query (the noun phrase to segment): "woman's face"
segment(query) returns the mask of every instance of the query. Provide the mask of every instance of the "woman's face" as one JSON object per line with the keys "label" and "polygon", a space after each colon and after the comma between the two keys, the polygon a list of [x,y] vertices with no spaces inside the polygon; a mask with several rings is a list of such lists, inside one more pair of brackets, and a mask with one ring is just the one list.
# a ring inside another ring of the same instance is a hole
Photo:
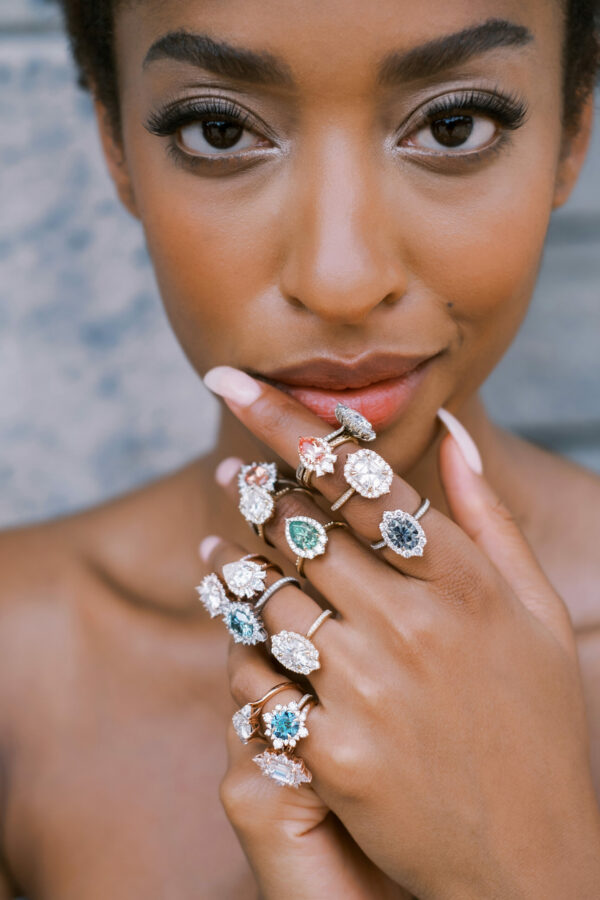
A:
{"label": "woman's face", "polygon": [[187,356],[200,374],[217,364],[232,365],[279,382],[329,422],[338,397],[364,412],[380,431],[382,452],[401,470],[409,469],[430,440],[438,406],[459,410],[497,363],[520,324],[533,289],[560,172],[562,91],[561,52],[563,29],[560,4],[543,0],[382,0],[370,5],[358,0],[149,0],[124,3],[116,23],[125,162],[116,176],[133,212],[141,218],[167,313]]}

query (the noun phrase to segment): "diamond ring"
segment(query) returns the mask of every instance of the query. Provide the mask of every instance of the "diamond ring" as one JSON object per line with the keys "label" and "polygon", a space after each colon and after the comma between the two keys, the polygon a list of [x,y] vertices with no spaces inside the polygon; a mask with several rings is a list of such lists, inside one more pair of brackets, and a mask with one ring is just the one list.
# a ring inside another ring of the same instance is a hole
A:
{"label": "diamond ring", "polygon": [[225,588],[219,577],[216,573],[211,573],[206,575],[200,584],[195,588],[198,593],[200,600],[211,617],[213,618],[218,615],[223,615],[230,602],[225,590]]}
{"label": "diamond ring", "polygon": [[332,610],[326,608],[317,618],[305,635],[285,630],[271,636],[271,652],[281,665],[290,671],[306,675],[320,668],[320,657],[319,652],[310,639],[325,620],[333,614]]}
{"label": "diamond ring", "polygon": [[416,513],[411,515],[400,509],[384,512],[382,520],[379,526],[382,536],[382,540],[372,543],[371,548],[377,550],[387,546],[396,553],[405,558],[416,556],[422,556],[427,540],[425,533],[418,520],[426,513],[430,506],[430,501],[424,498]]}
{"label": "diamond ring", "polygon": [[300,582],[295,578],[291,576],[286,576],[279,579],[263,592],[254,605],[255,612],[260,611],[272,596],[279,590],[288,584],[292,584],[299,588],[301,587]]}
{"label": "diamond ring", "polygon": [[331,506],[331,511],[336,511],[356,493],[366,498],[373,499],[389,493],[393,477],[393,471],[387,462],[377,453],[369,449],[361,449],[347,456],[344,468],[344,478],[350,486]]}
{"label": "diamond ring", "polygon": [[256,594],[260,593],[264,590],[267,571],[271,567],[283,575],[281,568],[264,557],[257,554],[248,554],[239,560],[225,564],[222,568],[223,577],[229,590],[239,598],[251,599]]}
{"label": "diamond ring", "polygon": [[265,750],[264,752],[254,757],[253,760],[268,778],[283,786],[297,787],[303,783],[311,783],[312,775],[301,758],[270,750]]}
{"label": "diamond ring", "polygon": [[260,725],[259,716],[266,702],[281,691],[296,687],[295,683],[287,681],[277,684],[272,688],[260,699],[256,701],[251,701],[247,703],[233,715],[232,722],[235,730],[242,743],[246,744],[249,740],[259,736]]}

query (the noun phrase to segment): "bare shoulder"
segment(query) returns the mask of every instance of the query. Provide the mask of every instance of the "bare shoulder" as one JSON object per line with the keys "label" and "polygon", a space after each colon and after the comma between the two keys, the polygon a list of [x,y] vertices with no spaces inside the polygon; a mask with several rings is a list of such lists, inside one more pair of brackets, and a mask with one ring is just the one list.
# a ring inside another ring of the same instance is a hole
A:
{"label": "bare shoulder", "polygon": [[600,627],[600,554],[598,550],[598,536],[600,532],[600,476],[571,461],[504,432],[502,438],[508,451],[508,457],[515,466],[514,492],[511,497],[505,497],[548,576],[569,607],[576,630]]}

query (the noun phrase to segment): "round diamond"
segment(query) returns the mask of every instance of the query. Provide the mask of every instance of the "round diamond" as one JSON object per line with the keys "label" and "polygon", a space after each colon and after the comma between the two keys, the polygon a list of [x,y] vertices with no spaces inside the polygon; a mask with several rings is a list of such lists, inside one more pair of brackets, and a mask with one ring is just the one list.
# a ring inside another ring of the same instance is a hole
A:
{"label": "round diamond", "polygon": [[298,787],[302,783],[311,783],[312,775],[302,760],[289,756],[284,753],[279,753],[267,750],[260,755],[253,757],[253,761],[257,764],[266,776],[282,786]]}
{"label": "round diamond", "polygon": [[200,599],[208,613],[213,617],[222,614],[225,610],[229,603],[225,590],[219,578],[215,573],[211,573],[204,578],[200,584],[196,588]]}
{"label": "round diamond", "polygon": [[267,633],[264,628],[260,619],[249,604],[235,602],[230,604],[223,617],[226,626],[236,643],[241,643],[247,645],[253,645],[266,641],[267,637]]}
{"label": "round diamond", "polygon": [[262,717],[265,725],[265,736],[270,738],[275,749],[288,748],[294,748],[298,741],[309,733],[305,725],[305,721],[310,707],[299,709],[297,701],[292,701],[285,705],[278,704],[272,712],[264,713]]}
{"label": "round diamond", "polygon": [[361,495],[368,498],[377,498],[389,492],[393,477],[393,471],[386,461],[378,454],[368,449],[361,449],[347,457],[344,469],[344,475],[348,484],[352,487]]}
{"label": "round diamond", "polygon": [[423,550],[427,540],[423,529],[417,520],[409,514],[401,510],[390,512],[385,512],[380,527],[382,537],[388,547],[398,554],[406,558],[423,555]]}
{"label": "round diamond", "polygon": [[241,598],[251,598],[256,594],[262,592],[264,589],[266,577],[266,572],[264,568],[258,564],[250,560],[240,560],[235,562],[224,565],[222,571],[228,587],[235,595]]}
{"label": "round diamond", "polygon": [[286,537],[289,547],[300,557],[311,559],[324,553],[327,543],[327,534],[321,523],[309,517],[298,516],[286,519],[285,530]]}
{"label": "round diamond", "polygon": [[260,463],[255,462],[241,467],[238,476],[238,484],[241,491],[250,486],[255,486],[264,488],[268,491],[274,491],[277,475],[277,469],[275,463],[260,462]]}
{"label": "round diamond", "polygon": [[236,712],[232,718],[233,725],[236,732],[241,741],[245,744],[248,742],[254,730],[254,725],[251,720],[252,712],[252,708],[249,703]]}
{"label": "round diamond", "polygon": [[273,656],[286,668],[291,671],[306,675],[315,670],[320,668],[319,652],[309,639],[298,633],[287,631],[282,631],[271,637],[271,651]]}
{"label": "round diamond", "polygon": [[359,439],[365,441],[371,441],[376,438],[376,434],[370,422],[357,411],[339,402],[335,409],[335,415],[337,420],[350,434]]}
{"label": "round diamond", "polygon": [[274,510],[274,502],[273,497],[266,488],[254,485],[245,488],[240,493],[239,509],[246,520],[251,523],[257,525],[263,524],[269,520]]}
{"label": "round diamond", "polygon": [[314,472],[317,477],[321,476],[327,473],[333,473],[336,459],[336,455],[332,451],[329,444],[324,439],[313,437],[300,437],[298,444],[298,452],[301,463],[309,472]]}

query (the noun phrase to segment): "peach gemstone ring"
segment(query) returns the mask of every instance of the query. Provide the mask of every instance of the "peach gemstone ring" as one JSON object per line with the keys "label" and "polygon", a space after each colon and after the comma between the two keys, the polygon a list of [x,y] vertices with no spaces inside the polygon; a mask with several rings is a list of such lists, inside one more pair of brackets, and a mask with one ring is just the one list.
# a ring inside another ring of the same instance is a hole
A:
{"label": "peach gemstone ring", "polygon": [[312,475],[319,477],[325,474],[333,473],[337,457],[332,451],[336,447],[345,442],[371,441],[376,438],[376,434],[369,421],[355,410],[338,402],[335,411],[335,415],[340,427],[323,438],[315,437],[300,437],[298,444],[298,452],[300,461],[296,471],[296,480],[303,486],[310,488]]}

